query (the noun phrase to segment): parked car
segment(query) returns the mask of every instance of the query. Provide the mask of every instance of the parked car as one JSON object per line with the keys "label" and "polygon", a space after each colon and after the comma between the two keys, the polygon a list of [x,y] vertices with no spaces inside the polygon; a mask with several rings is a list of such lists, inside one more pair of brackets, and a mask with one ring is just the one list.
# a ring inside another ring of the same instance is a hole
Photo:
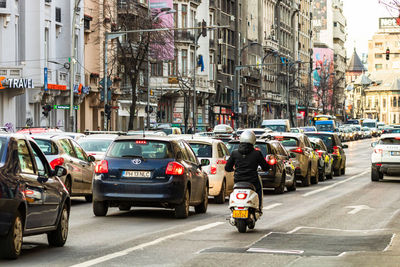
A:
{"label": "parked car", "polygon": [[371,145],[374,149],[371,158],[371,181],[378,181],[384,178],[384,175],[396,175],[400,173],[400,134],[383,134],[377,142],[373,142]]}
{"label": "parked car", "polygon": [[55,170],[51,169],[49,164],[45,156],[35,142],[29,137],[17,134],[10,134],[8,135],[0,134],[0,256],[4,258],[15,259],[20,255],[22,249],[23,237],[30,235],[47,234],[47,239],[50,246],[62,247],[66,242],[68,234],[69,215],[71,205],[69,195],[62,182],[57,176],[61,176],[65,174],[66,170],[61,166],[57,166]]}
{"label": "parked car", "polygon": [[333,158],[334,159],[333,163],[333,167],[334,175],[336,176],[343,175],[345,174],[346,166],[346,157],[344,149],[349,147],[345,144],[342,144],[337,134],[335,133],[326,133],[318,132],[316,133],[304,133],[309,137],[320,138],[325,144],[327,148],[329,153]]}
{"label": "parked car", "polygon": [[198,160],[190,146],[187,142],[167,137],[155,136],[142,137],[130,136],[120,136],[114,140],[107,152],[104,159],[97,163],[93,183],[93,211],[96,216],[106,216],[109,207],[117,207],[121,210],[127,211],[133,206],[158,207],[171,208],[175,209],[175,217],[180,218],[186,218],[189,214],[189,206],[194,206],[196,213],[205,213],[208,205],[208,192],[209,182],[207,174],[201,169],[202,165]]}
{"label": "parked car", "polygon": [[320,138],[311,138],[313,137],[309,138],[314,150],[318,153],[319,159],[318,170],[319,168],[319,181],[323,181],[326,179],[332,179],[333,177],[333,159],[324,143]]}
{"label": "parked car", "polygon": [[[280,194],[284,193],[285,185],[288,191],[296,191],[296,181],[294,177],[295,167],[288,154],[284,147],[278,142],[274,141],[256,140],[255,149],[260,150],[263,155],[266,159],[271,168],[267,173],[259,169],[259,174],[261,178],[263,184],[263,188],[273,188],[276,194]],[[231,153],[239,148],[240,140],[234,140],[228,143],[228,148]],[[295,165],[298,163],[294,163]]]}
{"label": "parked car", "polygon": [[71,196],[84,196],[87,201],[91,203],[92,197],[92,183],[94,171],[94,164],[95,158],[91,155],[87,155],[83,148],[74,140],[70,137],[59,135],[50,136],[48,135],[34,135],[33,137],[39,147],[43,152],[53,169],[57,166],[63,166],[68,172],[61,178]]}
{"label": "parked car", "polygon": [[290,132],[290,123],[288,119],[271,119],[269,120],[263,120],[261,127],[264,128],[268,128],[275,132]]}
{"label": "parked car", "polygon": [[300,180],[303,186],[308,186],[312,183],[313,184],[317,184],[319,180],[318,162],[319,158],[317,154],[312,147],[311,143],[309,139],[306,135],[302,134],[290,133],[274,133],[270,136],[274,139],[281,142],[291,155],[296,158],[299,164],[295,171],[296,176],[296,180]]}
{"label": "parked car", "polygon": [[226,146],[222,141],[208,138],[197,138],[187,138],[186,141],[188,142],[199,161],[206,160],[202,162],[209,163],[203,165],[202,169],[208,174],[209,184],[209,196],[213,196],[217,204],[221,204],[225,203],[225,199],[233,190],[234,181],[233,172],[225,172],[225,166],[230,155],[230,154]]}
{"label": "parked car", "polygon": [[317,130],[315,126],[304,126],[306,127],[301,127],[299,128],[303,130],[303,132],[316,132]]}
{"label": "parked car", "polygon": [[104,158],[104,156],[108,148],[112,142],[112,141],[118,137],[118,135],[112,134],[93,134],[80,139],[77,141],[80,146],[84,149],[87,154],[93,156],[95,159],[95,161],[99,161]]}

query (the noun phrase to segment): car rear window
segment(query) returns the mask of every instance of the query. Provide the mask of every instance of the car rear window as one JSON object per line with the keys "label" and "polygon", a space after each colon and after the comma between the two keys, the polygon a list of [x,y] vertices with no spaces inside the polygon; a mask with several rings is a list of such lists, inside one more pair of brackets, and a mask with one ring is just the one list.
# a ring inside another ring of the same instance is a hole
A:
{"label": "car rear window", "polygon": [[335,145],[334,143],[334,139],[333,135],[321,134],[307,134],[308,137],[320,138],[324,143],[327,147],[327,148],[331,148]]}
{"label": "car rear window", "polygon": [[124,140],[122,141],[117,141],[112,144],[107,154],[108,157],[113,157],[122,158],[120,157],[133,158],[138,157],[146,159],[160,159],[173,158],[173,154],[170,142],[157,141],[149,140]]}
{"label": "car rear window", "polygon": [[279,132],[286,132],[286,126],[284,125],[265,125],[265,127],[267,127],[271,129],[272,131]]}
{"label": "car rear window", "polygon": [[317,130],[320,131],[333,131],[334,129],[334,128],[333,124],[318,124],[320,125],[316,125]]}
{"label": "car rear window", "polygon": [[285,147],[295,147],[299,146],[299,141],[298,139],[294,137],[278,136],[274,136],[274,139],[281,142],[281,144]]}
{"label": "car rear window", "polygon": [[208,144],[194,143],[190,143],[189,141],[189,144],[197,157],[201,157],[210,158],[212,157],[212,146]]}
{"label": "car rear window", "polygon": [[108,148],[112,142],[112,140],[102,139],[98,139],[94,140],[94,139],[91,140],[79,139],[78,142],[82,148],[86,151],[91,152],[106,152]]}
{"label": "car rear window", "polygon": [[393,138],[383,138],[379,140],[379,144],[386,145],[400,145],[400,137],[394,137],[396,138],[391,137]]}
{"label": "car rear window", "polygon": [[[261,151],[264,157],[269,154],[269,150],[267,144],[265,143],[259,143],[257,142],[254,146],[255,149]],[[230,154],[235,150],[237,150],[239,147],[240,143],[228,143],[227,146],[228,149]]]}
{"label": "car rear window", "polygon": [[40,139],[36,139],[36,138],[34,139],[37,144],[41,150],[45,155],[56,155],[58,154],[58,150],[56,145],[55,144],[55,143],[50,140]]}

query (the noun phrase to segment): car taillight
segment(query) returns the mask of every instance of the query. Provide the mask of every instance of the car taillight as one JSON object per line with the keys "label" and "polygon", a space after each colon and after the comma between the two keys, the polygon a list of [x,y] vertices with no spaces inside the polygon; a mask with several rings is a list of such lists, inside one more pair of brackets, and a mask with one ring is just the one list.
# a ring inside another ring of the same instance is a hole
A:
{"label": "car taillight", "polygon": [[333,149],[334,150],[333,153],[335,155],[340,155],[339,147],[338,146],[334,146]]}
{"label": "car taillight", "polygon": [[290,150],[292,152],[302,154],[303,152],[302,148],[298,147],[297,148]]}
{"label": "car taillight", "polygon": [[182,175],[184,172],[184,167],[180,164],[177,162],[169,162],[166,169],[166,175]]}
{"label": "car taillight", "polygon": [[217,167],[214,165],[212,165],[210,169],[210,174],[216,174],[217,172]]}
{"label": "car taillight", "polygon": [[237,193],[236,195],[237,199],[246,199],[247,197],[247,193]]}
{"label": "car taillight", "polygon": [[269,165],[275,165],[277,162],[276,158],[272,156],[268,156],[267,155],[266,160]]}
{"label": "car taillight", "polygon": [[64,158],[60,157],[61,158],[57,158],[51,161],[50,164],[51,168],[54,169],[55,169],[56,166],[59,166],[64,164]]}
{"label": "car taillight", "polygon": [[374,153],[378,154],[382,154],[383,152],[383,150],[381,149],[374,149]]}
{"label": "car taillight", "polygon": [[320,158],[323,156],[324,151],[318,150],[317,151],[317,152]]}
{"label": "car taillight", "polygon": [[102,160],[96,164],[95,169],[95,173],[97,174],[108,173],[108,164],[107,160]]}

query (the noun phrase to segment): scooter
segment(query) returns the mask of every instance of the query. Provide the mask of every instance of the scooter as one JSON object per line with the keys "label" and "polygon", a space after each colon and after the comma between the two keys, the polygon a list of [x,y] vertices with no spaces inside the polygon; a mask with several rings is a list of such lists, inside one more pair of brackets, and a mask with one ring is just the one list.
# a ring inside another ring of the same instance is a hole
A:
{"label": "scooter", "polygon": [[230,196],[229,203],[229,207],[231,211],[231,216],[229,220],[231,225],[236,227],[240,233],[244,233],[247,231],[247,227],[250,229],[254,229],[256,221],[261,217],[262,213],[259,208],[259,198],[254,185],[250,183],[244,182],[239,182],[234,185],[234,189]]}

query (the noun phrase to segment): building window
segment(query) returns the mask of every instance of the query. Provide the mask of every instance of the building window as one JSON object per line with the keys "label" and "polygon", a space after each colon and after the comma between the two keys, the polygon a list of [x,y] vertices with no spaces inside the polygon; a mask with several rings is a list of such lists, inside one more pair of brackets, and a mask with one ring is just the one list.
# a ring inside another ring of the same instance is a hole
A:
{"label": "building window", "polygon": [[383,99],[383,108],[386,108],[386,99]]}
{"label": "building window", "polygon": [[151,66],[151,75],[156,77],[160,77],[163,76],[163,62],[159,62],[155,63],[152,63]]}
{"label": "building window", "polygon": [[182,50],[182,75],[185,76],[187,75],[187,66],[188,68],[187,63],[188,51],[186,50]]}
{"label": "building window", "polygon": [[378,48],[379,48],[383,47],[383,43],[375,43],[375,47]]}
{"label": "building window", "polygon": [[56,22],[60,23],[62,22],[61,17],[61,8],[57,8],[56,6],[55,11],[55,18]]}
{"label": "building window", "polygon": [[337,27],[337,22],[333,22],[333,26],[336,27]]}
{"label": "building window", "polygon": [[382,64],[375,64],[375,69],[378,70],[382,69]]}
{"label": "building window", "polygon": [[49,38],[49,28],[45,28],[45,34],[44,32],[45,42],[45,48],[46,58],[48,61],[49,57],[49,53],[50,49],[49,47],[50,45]]}
{"label": "building window", "polygon": [[188,27],[187,26],[187,5],[182,5],[181,8],[181,19],[182,23],[181,27],[184,28]]}
{"label": "building window", "polygon": [[177,76],[178,62],[178,50],[175,49],[174,52],[174,60],[171,60],[168,64],[168,75],[171,76]]}
{"label": "building window", "polygon": [[178,28],[178,11],[177,13],[178,9],[178,5],[177,4],[173,4],[173,9],[177,12],[174,12],[174,27],[177,28]]}
{"label": "building window", "polygon": [[375,58],[382,58],[383,56],[383,54],[375,54]]}
{"label": "building window", "polygon": [[84,29],[86,30],[90,30],[90,21],[92,21],[92,17],[87,15],[84,15]]}
{"label": "building window", "polygon": [[375,102],[375,107],[378,107],[378,99],[376,99]]}
{"label": "building window", "polygon": [[393,99],[393,107],[396,107],[397,105],[397,99],[395,96]]}
{"label": "building window", "polygon": [[397,106],[400,107],[400,97],[398,98],[398,102]]}
{"label": "building window", "polygon": [[6,7],[7,0],[0,0],[0,8],[6,8],[7,6]]}

